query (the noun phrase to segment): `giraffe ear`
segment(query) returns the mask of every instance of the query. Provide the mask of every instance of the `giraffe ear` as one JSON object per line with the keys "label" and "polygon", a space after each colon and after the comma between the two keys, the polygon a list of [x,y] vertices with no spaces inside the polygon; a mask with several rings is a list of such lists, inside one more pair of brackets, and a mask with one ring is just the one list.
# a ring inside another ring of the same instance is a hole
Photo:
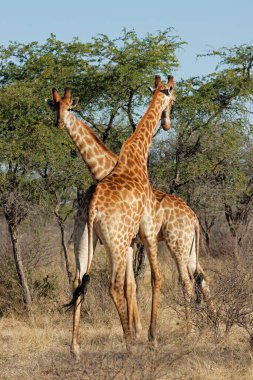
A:
{"label": "giraffe ear", "polygon": [[61,99],[57,89],[55,88],[53,88],[52,91],[53,96],[53,100],[55,103],[60,101],[60,99]]}
{"label": "giraffe ear", "polygon": [[156,75],[155,78],[155,88],[159,87],[158,86],[161,82],[161,76],[160,75]]}
{"label": "giraffe ear", "polygon": [[77,106],[79,102],[79,98],[78,97],[74,97],[71,102],[71,108],[73,108]]}
{"label": "giraffe ear", "polygon": [[71,95],[70,88],[66,87],[68,88],[65,88],[64,99],[65,100],[70,102]]}
{"label": "giraffe ear", "polygon": [[171,75],[169,75],[168,78],[168,85],[170,86],[170,90],[172,90],[173,89],[175,84],[174,81],[174,77]]}

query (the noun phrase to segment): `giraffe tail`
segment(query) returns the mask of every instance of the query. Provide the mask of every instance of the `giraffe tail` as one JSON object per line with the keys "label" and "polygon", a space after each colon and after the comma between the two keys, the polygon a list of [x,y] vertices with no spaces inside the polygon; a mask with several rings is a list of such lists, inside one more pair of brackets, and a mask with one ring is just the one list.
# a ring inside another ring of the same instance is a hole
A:
{"label": "giraffe tail", "polygon": [[202,297],[202,283],[204,278],[202,272],[201,268],[199,264],[199,256],[200,234],[200,230],[199,223],[195,223],[195,231],[192,242],[190,253],[189,265],[188,270],[189,268],[190,277],[193,278],[194,282],[195,299],[197,304],[201,303]]}
{"label": "giraffe tail", "polygon": [[93,198],[90,204],[88,216],[88,221],[87,225],[88,229],[88,260],[86,274],[88,275],[91,265],[93,257],[93,226],[96,215],[95,202]]}
{"label": "giraffe tail", "polygon": [[196,268],[194,273],[194,277],[195,283],[194,281],[195,289],[196,304],[200,304],[202,300],[202,284],[204,279],[203,272],[199,264],[199,256],[200,236],[200,226],[198,221],[195,226],[195,240],[196,260]]}
{"label": "giraffe tail", "polygon": [[90,212],[89,215],[87,226],[88,226],[88,260],[86,272],[83,276],[81,282],[75,290],[74,289],[73,295],[71,301],[67,304],[63,305],[63,307],[70,309],[73,307],[77,306],[77,301],[81,296],[80,300],[80,304],[83,301],[88,289],[88,285],[90,281],[90,277],[89,272],[92,260],[93,254],[93,226],[94,216],[93,218],[94,213]]}
{"label": "giraffe tail", "polygon": [[[79,284],[75,290],[74,289],[73,295],[71,301],[67,304],[62,306],[70,309],[77,306],[77,302],[80,297],[79,303],[83,303],[82,302],[87,292],[90,280],[90,276],[88,273],[91,263],[93,255],[93,225],[95,214],[91,212],[89,212],[87,225],[88,229],[88,260],[86,272],[83,276]],[[92,197],[96,188],[93,184],[87,191],[84,198],[82,199],[82,203],[81,207],[86,207],[88,204],[92,211]],[[89,216],[94,215],[92,218]],[[89,252],[91,248],[91,253]]]}
{"label": "giraffe tail", "polygon": [[86,294],[88,289],[88,285],[90,281],[90,277],[88,274],[84,274],[82,278],[82,282],[81,283],[75,290],[72,297],[71,301],[67,304],[63,305],[64,308],[69,308],[66,310],[69,310],[76,305],[76,303],[79,297],[81,297],[80,304],[84,298]]}

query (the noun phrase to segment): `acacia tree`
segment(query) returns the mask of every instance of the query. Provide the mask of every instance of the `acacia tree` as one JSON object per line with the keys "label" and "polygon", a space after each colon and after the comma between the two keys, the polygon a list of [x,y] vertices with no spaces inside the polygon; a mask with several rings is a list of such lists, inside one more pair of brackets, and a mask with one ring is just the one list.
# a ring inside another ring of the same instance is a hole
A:
{"label": "acacia tree", "polygon": [[[31,310],[31,296],[22,259],[22,255],[20,247],[20,225],[35,206],[41,206],[44,201],[47,188],[41,177],[42,171],[46,177],[53,173],[53,162],[59,160],[58,152],[64,150],[60,160],[61,166],[61,173],[65,173],[64,167],[70,169],[72,167],[74,173],[78,172],[73,167],[74,160],[69,160],[70,143],[66,137],[60,137],[44,126],[50,121],[44,102],[45,94],[51,92],[52,83],[60,67],[71,75],[70,70],[74,71],[73,65],[74,57],[63,59],[59,66],[56,50],[61,51],[63,44],[57,44],[55,40],[51,38],[46,46],[42,47],[35,43],[26,45],[18,44],[12,44],[7,48],[1,47],[0,54],[2,58],[0,72],[0,100],[1,104],[0,119],[0,142],[1,146],[0,153],[0,206],[3,210],[10,234],[18,278],[22,292],[24,303],[29,311]],[[68,80],[66,72],[61,80]],[[55,154],[48,155],[48,149]],[[72,186],[75,175],[72,174]],[[70,60],[69,71],[66,70]],[[45,49],[43,55],[41,50]],[[85,172],[83,178],[85,183]]]}
{"label": "acacia tree", "polygon": [[[36,147],[40,140],[38,132],[38,118],[34,108],[32,91],[25,85],[16,83],[6,88],[2,88],[0,94],[1,110],[0,119],[1,129],[0,134],[1,139],[0,160],[1,164],[0,175],[0,201],[9,230],[18,277],[22,290],[24,303],[29,311],[31,310],[31,297],[23,266],[20,245],[19,227],[22,222],[27,216],[33,205],[39,201],[39,185],[36,178],[32,175],[33,171],[33,165],[32,156],[36,151]],[[32,115],[33,123],[31,128],[31,121],[26,117],[29,113]]]}
{"label": "acacia tree", "polygon": [[248,102],[252,102],[252,94],[253,82],[252,78],[253,60],[253,47],[249,45],[243,45],[230,48],[223,48],[212,53],[220,58],[220,66],[225,68],[225,72],[231,75],[231,70],[237,78],[240,78],[240,83],[238,79],[239,92],[243,101],[239,102],[231,102],[229,108],[234,116],[235,124],[235,128],[240,122],[243,126],[243,139],[240,139],[241,144],[238,148],[237,159],[224,164],[224,168],[223,175],[216,178],[217,182],[223,187],[223,200],[225,215],[233,241],[233,254],[237,263],[242,245],[245,232],[251,221],[252,217],[251,212],[253,204],[253,174],[252,152],[253,148],[252,141],[252,130],[249,106]]}

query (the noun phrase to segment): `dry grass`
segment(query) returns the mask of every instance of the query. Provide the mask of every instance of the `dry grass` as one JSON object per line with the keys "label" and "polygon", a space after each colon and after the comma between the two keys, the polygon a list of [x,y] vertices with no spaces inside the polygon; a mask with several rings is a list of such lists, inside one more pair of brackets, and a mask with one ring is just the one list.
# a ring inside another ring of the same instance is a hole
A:
{"label": "dry grass", "polygon": [[76,364],[71,357],[69,351],[69,344],[71,335],[69,318],[65,315],[52,317],[40,315],[33,321],[26,321],[14,318],[3,318],[0,325],[1,331],[0,340],[1,344],[0,353],[1,379],[11,380],[22,379],[138,379],[234,379],[252,379],[253,368],[252,355],[249,348],[248,339],[244,332],[235,328],[227,338],[217,343],[210,331],[206,331],[201,334],[193,333],[187,338],[182,331],[182,325],[175,322],[174,317],[169,318],[162,313],[159,323],[159,349],[153,350],[148,344],[146,338],[146,328],[136,346],[133,354],[129,355],[125,350],[120,326],[116,317],[112,322],[113,329],[103,325],[99,326],[82,323],[82,345],[81,362]]}
{"label": "dry grass", "polygon": [[[236,324],[232,326],[228,334],[224,334],[224,326],[218,336],[212,325],[205,322],[204,308],[194,314],[195,326],[191,334],[186,337],[184,314],[173,298],[170,290],[178,288],[178,297],[181,293],[174,265],[167,252],[163,251],[160,255],[164,280],[160,300],[158,324],[158,347],[155,351],[149,344],[147,338],[151,300],[150,277],[148,267],[145,275],[140,298],[140,311],[143,329],[140,339],[136,342],[132,355],[126,352],[119,320],[114,306],[108,294],[107,288],[109,281],[108,262],[102,251],[96,253],[92,273],[92,281],[83,307],[81,323],[81,362],[76,364],[70,354],[69,349],[71,338],[72,319],[71,312],[63,312],[61,305],[69,299],[64,263],[45,251],[45,257],[51,257],[47,266],[40,267],[39,262],[31,273],[34,278],[43,280],[45,274],[49,274],[49,280],[56,284],[56,288],[50,291],[49,297],[39,297],[38,292],[34,290],[34,314],[32,320],[25,316],[17,303],[13,309],[8,309],[0,320],[0,380],[17,380],[88,379],[97,380],[101,379],[162,380],[178,379],[187,380],[241,379],[248,380],[253,379],[253,360],[247,331]],[[209,258],[200,260],[211,278],[213,294],[217,293],[217,273],[227,272],[230,265],[228,258]],[[252,268],[252,258],[245,268]],[[53,253],[59,256],[59,250]],[[10,298],[11,290],[6,296]],[[222,309],[222,302],[218,305]]]}
{"label": "dry grass", "polygon": [[[85,302],[81,325],[81,362],[76,365],[69,352],[69,346],[71,338],[71,313],[62,313],[58,303],[48,309],[48,301],[41,305],[35,310],[33,319],[26,319],[21,315],[17,316],[11,315],[0,320],[0,380],[33,379],[43,380],[60,379],[143,379],[165,380],[174,379],[210,380],[217,379],[253,379],[253,362],[247,334],[244,330],[238,327],[233,327],[227,336],[218,340],[213,330],[207,326],[201,330],[195,329],[189,336],[185,336],[185,323],[170,306],[165,285],[161,296],[158,329],[159,345],[157,351],[150,347],[147,338],[150,304],[150,290],[148,269],[145,277],[140,301],[143,326],[142,335],[136,343],[132,354],[128,354],[125,348],[120,325],[115,309],[105,289],[105,285],[99,287],[98,268],[95,264],[93,284]],[[170,271],[165,272],[165,284],[176,282]],[[163,254],[160,259],[167,261]],[[103,282],[107,283],[106,274]]]}

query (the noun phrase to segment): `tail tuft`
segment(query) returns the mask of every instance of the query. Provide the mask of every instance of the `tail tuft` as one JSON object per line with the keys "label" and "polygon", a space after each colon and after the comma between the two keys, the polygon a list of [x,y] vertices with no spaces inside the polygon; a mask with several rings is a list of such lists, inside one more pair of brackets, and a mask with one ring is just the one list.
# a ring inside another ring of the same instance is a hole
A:
{"label": "tail tuft", "polygon": [[194,277],[195,283],[195,287],[196,303],[199,304],[201,303],[202,295],[202,286],[203,278],[202,274],[201,274],[196,271],[195,270]]}
{"label": "tail tuft", "polygon": [[67,304],[63,305],[64,308],[68,308],[68,310],[75,306],[77,299],[81,296],[80,304],[82,302],[86,294],[88,289],[88,285],[90,281],[90,277],[87,273],[83,275],[83,276],[81,284],[76,288],[73,294],[72,300]]}

